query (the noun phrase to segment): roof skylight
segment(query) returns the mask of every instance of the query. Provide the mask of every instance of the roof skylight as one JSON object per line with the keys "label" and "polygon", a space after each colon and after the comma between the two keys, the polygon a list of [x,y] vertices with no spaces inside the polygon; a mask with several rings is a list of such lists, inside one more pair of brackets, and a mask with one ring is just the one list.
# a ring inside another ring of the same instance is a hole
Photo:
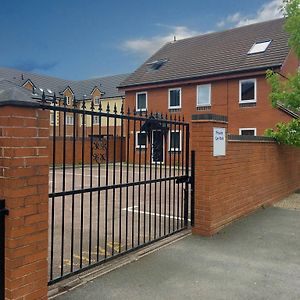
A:
{"label": "roof skylight", "polygon": [[167,62],[169,60],[166,58],[157,60],[147,63],[147,66],[151,69],[153,70],[157,70]]}
{"label": "roof skylight", "polygon": [[269,45],[270,45],[271,41],[272,40],[267,40],[269,41],[258,42],[254,43],[254,44],[249,51],[248,54],[253,54],[265,52]]}

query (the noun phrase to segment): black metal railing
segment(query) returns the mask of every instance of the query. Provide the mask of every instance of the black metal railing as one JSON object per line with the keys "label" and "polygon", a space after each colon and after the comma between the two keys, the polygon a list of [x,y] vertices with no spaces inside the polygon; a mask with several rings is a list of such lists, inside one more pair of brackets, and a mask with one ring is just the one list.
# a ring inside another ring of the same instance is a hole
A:
{"label": "black metal railing", "polygon": [[190,219],[190,207],[188,203],[190,199],[189,185],[191,181],[189,171],[189,125],[183,118],[151,113],[131,111],[124,112],[123,104],[117,104],[111,109],[109,105],[103,109],[101,104],[96,106],[92,101],[74,101],[72,107],[66,105],[66,101],[58,101],[55,96],[49,100],[43,95],[41,107],[50,111],[52,115],[51,138],[51,166],[49,199],[50,219],[49,242],[49,285],[73,274],[75,274],[187,228]]}
{"label": "black metal railing", "polygon": [[8,209],[5,208],[5,200],[1,199],[0,200],[0,299],[3,300],[5,299],[5,216],[8,215]]}

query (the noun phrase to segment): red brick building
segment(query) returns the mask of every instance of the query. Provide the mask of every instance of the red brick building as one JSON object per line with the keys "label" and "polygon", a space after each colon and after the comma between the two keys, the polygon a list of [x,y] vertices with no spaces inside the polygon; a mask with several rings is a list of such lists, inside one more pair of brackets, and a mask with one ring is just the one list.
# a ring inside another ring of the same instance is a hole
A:
{"label": "red brick building", "polygon": [[271,69],[285,76],[296,72],[299,62],[288,46],[288,34],[283,30],[284,19],[278,19],[270,21],[254,24],[221,32],[211,33],[182,40],[171,42],[165,45],[134,72],[121,84],[120,88],[125,91],[125,105],[138,111],[158,112],[171,115],[184,115],[186,121],[190,121],[193,114],[217,114],[226,116],[228,120],[228,133],[235,134],[263,135],[266,128],[274,127],[279,121],[286,122],[297,116],[292,112],[282,108],[276,109],[272,107],[269,99],[270,87],[265,78],[266,70]]}

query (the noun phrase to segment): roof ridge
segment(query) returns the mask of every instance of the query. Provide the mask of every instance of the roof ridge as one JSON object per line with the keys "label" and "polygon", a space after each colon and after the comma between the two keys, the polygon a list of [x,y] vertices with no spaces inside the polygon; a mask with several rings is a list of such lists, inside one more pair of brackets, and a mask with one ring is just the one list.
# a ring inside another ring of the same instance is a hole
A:
{"label": "roof ridge", "polygon": [[0,70],[3,69],[14,71],[25,75],[24,78],[24,82],[31,78],[27,78],[28,75],[32,75],[41,77],[54,79],[59,80],[70,83],[74,83],[92,80],[96,80],[99,79],[112,77],[117,76],[124,76],[132,74],[130,73],[125,73],[112,75],[99,77],[85,79],[79,80],[66,79],[59,77],[42,74],[33,72],[30,72],[14,68],[4,67],[0,67]]}
{"label": "roof ridge", "polygon": [[[188,37],[189,38],[180,39],[174,42],[174,41],[167,42],[165,45],[172,44],[177,44],[177,43],[189,40],[194,39],[201,37],[218,34],[222,34],[228,32],[239,30],[243,28],[260,25],[263,24],[278,21],[282,21],[286,18],[282,17],[281,18],[277,18],[270,20],[248,24],[243,26],[236,27],[218,31],[212,31],[194,36]],[[161,47],[160,49],[157,51],[160,51]]]}

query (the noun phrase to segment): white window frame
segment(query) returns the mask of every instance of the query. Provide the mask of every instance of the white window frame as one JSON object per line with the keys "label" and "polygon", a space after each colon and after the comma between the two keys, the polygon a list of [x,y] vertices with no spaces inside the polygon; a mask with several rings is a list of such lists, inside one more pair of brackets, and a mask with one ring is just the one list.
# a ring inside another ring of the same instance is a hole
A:
{"label": "white window frame", "polygon": [[[197,90],[196,103],[196,107],[212,106],[211,105],[211,84],[200,84],[202,85],[197,85]],[[199,104],[198,102],[199,92],[199,88],[203,87],[204,86],[209,86],[209,102],[204,104]]]}
{"label": "white window frame", "polygon": [[[92,116],[93,118],[93,124],[95,125],[99,125],[100,123],[100,117],[98,115],[94,115]],[[97,118],[98,119],[96,123],[95,118]]]}
{"label": "white window frame", "polygon": [[[71,126],[75,125],[74,124],[74,116],[72,115],[66,115],[66,125]],[[72,123],[68,122],[68,120],[69,120],[72,119]]]}
{"label": "white window frame", "polygon": [[[172,88],[168,89],[168,109],[179,109],[181,108],[182,98],[182,92],[181,88]],[[170,94],[171,94],[170,92],[174,90],[179,90],[179,97],[180,95],[179,100],[180,100],[179,102],[179,106],[170,106]]]}
{"label": "white window frame", "polygon": [[51,112],[50,115],[50,125],[54,126],[55,124],[55,118],[54,113]]}
{"label": "white window frame", "polygon": [[[148,105],[148,95],[146,91],[142,92],[137,92],[136,95],[136,111],[140,112],[145,111],[147,111]],[[146,107],[141,109],[138,108],[138,95],[142,95],[140,94],[145,94],[146,96]]]}
{"label": "white window frame", "polygon": [[239,135],[242,135],[242,131],[247,130],[253,130],[254,132],[254,136],[258,135],[257,134],[257,128],[239,128]]}
{"label": "white window frame", "polygon": [[146,144],[144,145],[139,145],[138,140],[138,134],[143,133],[147,134],[146,133],[145,131],[136,131],[136,138],[135,136],[136,140],[136,149],[146,149],[147,147],[147,141],[146,139]]}
{"label": "white window frame", "polygon": [[99,105],[101,100],[100,101],[100,96],[95,96],[94,99],[94,103],[95,105]]}
{"label": "white window frame", "polygon": [[[239,102],[240,104],[245,103],[256,103],[257,101],[257,82],[256,78],[249,78],[251,79],[247,79],[239,80]],[[242,100],[242,85],[244,82],[248,82],[250,81],[254,83],[254,99],[246,100]]]}
{"label": "white window frame", "polygon": [[[273,40],[265,40],[267,41],[255,42],[250,49],[247,54],[250,55],[254,54],[263,53],[267,50],[270,45],[272,41]],[[262,50],[253,50],[260,44],[266,44],[266,47]]]}
{"label": "white window frame", "polygon": [[[182,150],[181,151],[182,143],[182,134],[181,130],[171,130],[170,132],[169,130],[168,141],[168,145],[169,143],[168,150],[170,152],[181,152]],[[172,133],[176,133],[177,131],[179,134],[179,148],[171,148],[171,135]]]}

